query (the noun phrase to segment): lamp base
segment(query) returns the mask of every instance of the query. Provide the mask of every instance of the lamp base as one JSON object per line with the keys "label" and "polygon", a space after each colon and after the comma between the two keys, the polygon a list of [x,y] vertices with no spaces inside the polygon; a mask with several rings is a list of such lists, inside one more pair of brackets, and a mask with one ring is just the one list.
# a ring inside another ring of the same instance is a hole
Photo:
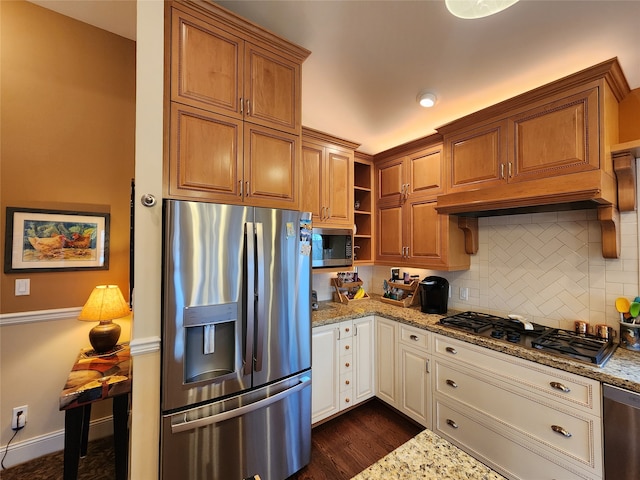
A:
{"label": "lamp base", "polygon": [[92,346],[97,353],[104,353],[114,348],[118,341],[121,333],[121,326],[109,320],[107,321],[101,322],[90,330],[89,335],[89,339]]}

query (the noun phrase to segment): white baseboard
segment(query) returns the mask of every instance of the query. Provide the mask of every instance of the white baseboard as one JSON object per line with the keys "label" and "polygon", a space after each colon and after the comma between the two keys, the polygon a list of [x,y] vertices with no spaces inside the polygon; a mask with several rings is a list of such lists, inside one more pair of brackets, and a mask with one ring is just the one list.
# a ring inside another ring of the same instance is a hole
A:
{"label": "white baseboard", "polygon": [[[21,442],[16,440],[21,436],[19,432],[14,440],[9,446],[8,452],[4,461],[4,466],[8,468],[12,466],[20,464],[47,454],[63,450],[64,448],[64,429],[47,434],[30,438]],[[89,440],[99,439],[113,434],[113,425],[112,416],[108,416],[91,422],[89,432]],[[3,444],[0,448],[3,455],[7,446]]]}

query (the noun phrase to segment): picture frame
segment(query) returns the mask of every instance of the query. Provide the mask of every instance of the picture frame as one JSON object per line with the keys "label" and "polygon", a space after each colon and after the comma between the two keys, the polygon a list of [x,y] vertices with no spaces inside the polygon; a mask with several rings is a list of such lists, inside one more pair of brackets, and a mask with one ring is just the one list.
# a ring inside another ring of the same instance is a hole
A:
{"label": "picture frame", "polygon": [[92,270],[107,270],[109,266],[109,235],[110,217],[109,213],[39,209],[16,207],[6,207],[6,217],[4,273],[40,272]]}

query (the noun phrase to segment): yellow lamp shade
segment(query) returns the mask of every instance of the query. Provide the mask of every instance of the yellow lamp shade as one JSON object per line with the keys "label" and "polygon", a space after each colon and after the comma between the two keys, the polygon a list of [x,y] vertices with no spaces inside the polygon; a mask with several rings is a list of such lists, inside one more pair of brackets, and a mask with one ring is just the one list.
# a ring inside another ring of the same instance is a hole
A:
{"label": "yellow lamp shade", "polygon": [[89,298],[80,312],[78,319],[84,321],[97,321],[101,323],[95,327],[90,331],[89,338],[92,346],[97,353],[103,353],[107,352],[115,347],[120,336],[121,328],[118,324],[113,323],[111,320],[129,315],[130,309],[117,285],[101,285],[94,288]]}

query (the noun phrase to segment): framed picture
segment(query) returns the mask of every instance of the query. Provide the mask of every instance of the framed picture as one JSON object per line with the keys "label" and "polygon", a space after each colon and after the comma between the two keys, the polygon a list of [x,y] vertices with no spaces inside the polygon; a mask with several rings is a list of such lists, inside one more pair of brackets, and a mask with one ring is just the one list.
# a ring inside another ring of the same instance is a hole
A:
{"label": "framed picture", "polygon": [[6,225],[4,273],[33,272],[42,272],[64,270],[108,269],[109,249],[109,214],[67,211],[6,207]]}

